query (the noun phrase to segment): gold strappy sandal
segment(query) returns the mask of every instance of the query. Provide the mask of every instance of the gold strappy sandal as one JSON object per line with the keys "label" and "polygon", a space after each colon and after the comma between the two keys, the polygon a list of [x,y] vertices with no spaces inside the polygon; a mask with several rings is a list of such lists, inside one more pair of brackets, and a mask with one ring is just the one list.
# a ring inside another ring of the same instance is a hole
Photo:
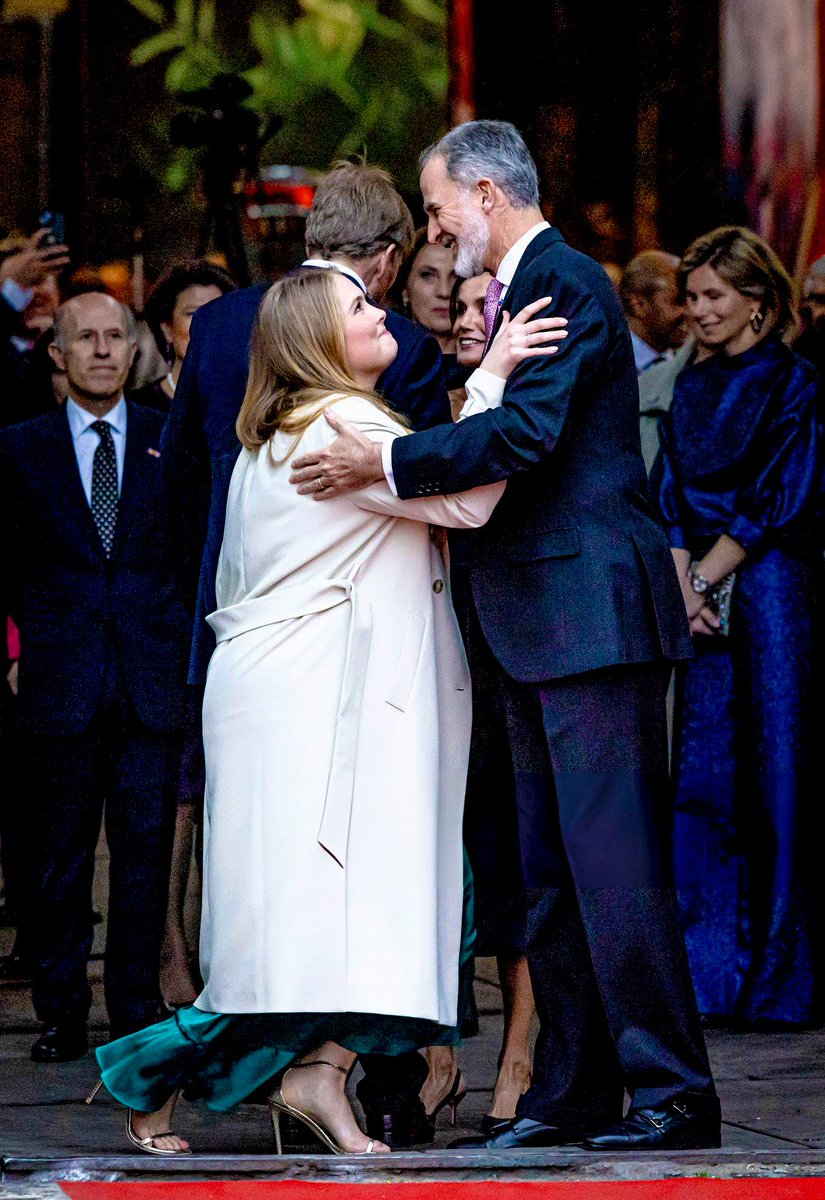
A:
{"label": "gold strappy sandal", "polygon": [[267,1100],[271,1116],[277,1154],[283,1155],[283,1146],[280,1125],[281,1115],[287,1115],[304,1124],[334,1154],[340,1155],[349,1153],[370,1154],[374,1152],[375,1140],[370,1139],[364,1151],[351,1152],[344,1150],[327,1130],[311,1117],[290,1105],[283,1098],[281,1087],[288,1071],[319,1065],[329,1066],[345,1075],[350,1074],[346,1069],[328,1061],[319,1059],[304,1063],[294,1063],[283,1072],[280,1079],[280,1084]]}

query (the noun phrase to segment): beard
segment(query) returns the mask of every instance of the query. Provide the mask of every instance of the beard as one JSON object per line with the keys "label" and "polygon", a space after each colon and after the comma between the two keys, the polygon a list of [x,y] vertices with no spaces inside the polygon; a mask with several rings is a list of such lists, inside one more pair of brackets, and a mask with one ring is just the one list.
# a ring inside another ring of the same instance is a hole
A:
{"label": "beard", "polygon": [[490,240],[490,227],[478,211],[466,203],[463,207],[461,232],[456,239],[457,250],[454,269],[457,275],[463,278],[469,278],[479,275],[485,270],[484,259]]}

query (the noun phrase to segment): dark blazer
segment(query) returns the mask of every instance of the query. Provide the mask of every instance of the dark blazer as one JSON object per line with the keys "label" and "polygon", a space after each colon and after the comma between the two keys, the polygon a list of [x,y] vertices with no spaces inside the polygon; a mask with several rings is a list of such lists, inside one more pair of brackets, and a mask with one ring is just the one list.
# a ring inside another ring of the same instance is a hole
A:
{"label": "dark blazer", "polygon": [[[198,310],[193,319],[190,342],[163,439],[164,461],[176,493],[176,505],[184,526],[184,541],[204,549],[199,565],[195,621],[188,682],[203,683],[215,641],[205,618],[215,607],[215,580],[224,527],[229,482],[240,448],[234,428],[246,388],[251,334],[260,303],[269,285],[259,285],[227,294]],[[414,428],[426,428],[451,417],[438,343],[408,319],[387,310],[387,327],[398,342],[398,357],[378,381],[378,390],[392,406],[408,417]]]}
{"label": "dark blazer", "polygon": [[191,610],[186,607],[160,459],[158,453],[164,415],[128,402],[128,418],[121,494],[112,559],[106,559],[82,485],[65,408],[0,431],[0,514],[4,531],[3,608],[10,612],[20,629],[21,651],[17,719],[23,729],[36,734],[75,735],[86,727],[101,700],[107,667],[115,653],[122,680],[139,718],[154,731],[172,731],[182,725],[182,701],[191,626]]}
{"label": "dark blazer", "polygon": [[471,586],[484,634],[501,665],[520,682],[538,682],[612,665],[689,657],[691,646],[680,588],[663,530],[649,500],[639,438],[637,382],[628,328],[612,284],[599,264],[567,246],[558,230],[550,227],[528,245],[503,304],[513,314],[532,300],[551,294],[554,312],[569,318],[568,335],[556,356],[525,360],[507,382],[502,407],[454,424],[395,441],[392,468],[401,498],[460,491],[505,478],[509,486],[487,525],[468,537]]}

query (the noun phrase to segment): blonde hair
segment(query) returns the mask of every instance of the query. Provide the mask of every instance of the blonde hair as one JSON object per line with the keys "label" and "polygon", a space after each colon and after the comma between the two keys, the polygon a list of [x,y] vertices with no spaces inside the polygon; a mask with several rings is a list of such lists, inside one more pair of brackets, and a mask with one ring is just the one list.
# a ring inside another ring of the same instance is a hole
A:
{"label": "blonde hair", "polygon": [[697,268],[706,265],[710,266],[729,284],[741,294],[758,301],[764,322],[761,332],[762,338],[771,332],[782,336],[795,324],[794,288],[792,281],[777,255],[763,239],[747,227],[735,226],[722,226],[696,239],[684,253],[679,269],[679,293],[684,300],[688,275]]}
{"label": "blonde hair", "polygon": [[265,294],[253,329],[248,385],[236,424],[237,435],[243,446],[252,451],[269,442],[277,431],[296,435],[297,441],[333,396],[360,396],[399,422],[399,418],[376,393],[357,385],[348,362],[343,316],[332,270],[310,268],[292,273],[276,282]]}

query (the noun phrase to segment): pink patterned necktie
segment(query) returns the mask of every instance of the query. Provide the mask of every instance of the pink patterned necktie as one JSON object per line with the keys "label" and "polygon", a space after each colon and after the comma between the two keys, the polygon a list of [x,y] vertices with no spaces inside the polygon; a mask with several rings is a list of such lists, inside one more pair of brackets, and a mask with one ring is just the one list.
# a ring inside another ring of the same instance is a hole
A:
{"label": "pink patterned necktie", "polygon": [[485,353],[489,346],[496,320],[500,299],[505,285],[495,277],[490,282],[486,291],[484,307],[484,317],[486,334]]}

